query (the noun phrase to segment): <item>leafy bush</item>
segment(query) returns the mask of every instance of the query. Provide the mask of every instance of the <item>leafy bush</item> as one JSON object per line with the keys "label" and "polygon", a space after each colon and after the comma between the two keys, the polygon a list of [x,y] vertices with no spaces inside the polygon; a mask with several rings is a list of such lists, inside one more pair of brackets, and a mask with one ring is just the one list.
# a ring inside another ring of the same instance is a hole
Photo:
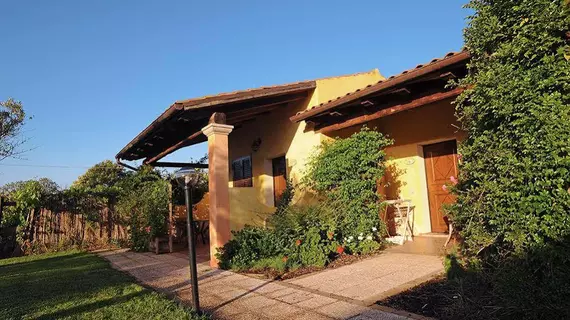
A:
{"label": "leafy bush", "polygon": [[[354,134],[348,138],[323,142],[310,158],[307,172],[302,181],[306,186],[315,191],[330,203],[334,204],[338,211],[342,213],[338,217],[338,224],[339,232],[347,237],[360,234],[367,235],[373,230],[385,230],[378,214],[381,209],[381,196],[377,190],[377,184],[384,174],[386,157],[384,149],[394,142],[381,133],[364,127],[361,131]],[[363,247],[353,245],[353,250],[357,253],[370,250]],[[371,246],[362,242],[362,246]],[[380,240],[378,236],[373,240]]]}
{"label": "leafy bush", "polygon": [[295,192],[293,183],[289,180],[287,180],[286,183],[286,187],[282,194],[281,193],[281,197],[276,205],[276,210],[274,214],[279,215],[285,211],[290,205],[293,199]]}
{"label": "leafy bush", "polygon": [[123,195],[119,200],[116,206],[118,217],[129,222],[129,236],[132,249],[138,251],[144,251],[148,249],[149,242],[155,237],[162,236],[167,233],[167,223],[169,191],[169,182],[161,177],[160,173],[150,168],[145,167],[130,176],[122,182]]}
{"label": "leafy bush", "polygon": [[278,238],[287,245],[286,253],[290,265],[314,266],[321,267],[326,265],[335,254],[337,247],[341,245],[338,240],[342,237],[338,232],[338,220],[339,213],[334,207],[327,203],[319,203],[321,204],[301,205],[294,205],[287,208],[282,212],[271,217],[270,224],[273,226]]}
{"label": "leafy bush", "polygon": [[280,261],[279,268],[294,269],[301,266],[324,267],[333,259],[344,253],[355,254],[369,254],[381,248],[383,240],[378,230],[384,230],[379,218],[380,198],[376,188],[377,181],[383,176],[385,155],[382,149],[391,144],[391,140],[387,139],[380,133],[365,128],[346,139],[340,139],[323,143],[310,160],[307,173],[303,181],[305,185],[320,194],[322,202],[315,204],[291,205],[294,192],[293,185],[289,182],[275,213],[269,220],[270,229],[248,227],[234,233],[233,239],[217,252],[221,267],[241,270],[254,268],[263,268]]}
{"label": "leafy bush", "polygon": [[311,227],[304,235],[304,239],[299,242],[298,259],[301,264],[307,266],[311,266],[324,267],[329,259],[330,246],[327,245],[327,241],[323,239],[319,229],[315,227]]}
{"label": "leafy bush", "polygon": [[369,254],[378,250],[382,247],[382,243],[383,241],[378,235],[376,228],[372,228],[370,233],[365,234],[361,233],[356,236],[351,236],[345,237],[344,244],[346,249],[348,253],[361,254]]}
{"label": "leafy bush", "polygon": [[284,257],[274,256],[276,257],[264,258],[252,263],[251,270],[259,272],[260,271],[268,271],[275,272],[279,274],[283,273],[290,268],[288,264],[288,258]]}
{"label": "leafy bush", "polygon": [[220,267],[224,269],[230,269],[242,270],[250,268],[253,264],[262,259],[274,257],[283,253],[284,249],[280,244],[274,233],[270,230],[251,226],[247,226],[238,231],[232,231],[233,238],[221,248],[219,248],[216,256],[220,263]]}
{"label": "leafy bush", "polygon": [[468,76],[458,84],[466,88],[457,100],[457,114],[469,137],[458,147],[462,156],[459,184],[453,188],[458,200],[449,212],[455,226],[459,227],[465,241],[465,250],[470,254],[484,253],[498,258],[525,253],[553,242],[562,242],[570,233],[568,218],[570,210],[570,108],[570,71],[569,38],[570,12],[567,1],[534,0],[500,1],[472,0],[467,6],[475,11],[465,32],[466,46],[472,56]]}
{"label": "leafy bush", "polygon": [[302,239],[307,230],[314,227],[318,229],[325,234],[329,232],[335,233],[339,214],[335,208],[327,203],[318,203],[320,204],[294,205],[288,207],[281,212],[270,217],[269,222],[270,226],[274,229],[278,237],[287,243],[291,244],[298,239]]}
{"label": "leafy bush", "polygon": [[[465,32],[466,48],[472,54],[468,76],[458,83],[466,89],[457,100],[457,114],[468,137],[459,145],[461,156],[459,183],[452,188],[458,200],[449,208],[449,215],[455,227],[459,228],[463,240],[462,251],[471,262],[475,261],[478,266],[476,273],[490,289],[484,291],[493,300],[494,318],[513,319],[566,319],[570,317],[569,289],[567,285],[570,266],[570,226],[569,222],[570,202],[570,48],[570,1],[530,0],[508,1],[471,0],[467,6],[475,11]],[[457,276],[461,281],[466,276]]]}
{"label": "leafy bush", "polygon": [[32,209],[36,209],[42,207],[51,207],[60,194],[59,186],[53,181],[47,178],[39,178],[41,179],[14,182],[6,184],[0,188],[0,194],[7,196],[12,201],[16,202],[16,206],[4,208],[4,212],[3,221],[0,222],[4,227],[17,226],[24,227],[25,222]]}

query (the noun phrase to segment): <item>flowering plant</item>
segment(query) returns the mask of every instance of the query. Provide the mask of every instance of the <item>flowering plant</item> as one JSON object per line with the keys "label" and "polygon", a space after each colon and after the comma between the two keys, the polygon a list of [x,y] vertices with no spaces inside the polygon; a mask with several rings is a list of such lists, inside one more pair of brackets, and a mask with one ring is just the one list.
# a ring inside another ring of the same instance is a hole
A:
{"label": "flowering plant", "polygon": [[378,227],[372,227],[369,233],[362,232],[356,235],[352,235],[343,238],[344,242],[344,247],[352,254],[368,254],[378,250],[381,246],[382,241],[381,237],[378,233]]}

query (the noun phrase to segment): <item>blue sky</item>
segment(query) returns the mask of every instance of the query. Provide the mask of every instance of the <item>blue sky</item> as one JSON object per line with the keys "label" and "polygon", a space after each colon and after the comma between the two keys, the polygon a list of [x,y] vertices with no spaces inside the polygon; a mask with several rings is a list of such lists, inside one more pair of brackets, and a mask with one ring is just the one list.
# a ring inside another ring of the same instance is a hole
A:
{"label": "blue sky", "polygon": [[[12,181],[48,176],[63,186],[69,185],[88,167],[105,159],[113,159],[115,154],[175,100],[234,90],[358,72],[378,68],[383,75],[389,76],[462,47],[462,31],[468,11],[462,8],[464,1],[449,0],[367,1],[122,1],[105,0],[95,1],[0,1],[0,38],[2,42],[0,53],[0,101],[12,97],[22,101],[27,112],[33,116],[24,129],[27,139],[25,159],[6,159],[0,163],[0,185]],[[178,151],[168,159],[183,161],[201,156],[207,151],[203,144]]]}

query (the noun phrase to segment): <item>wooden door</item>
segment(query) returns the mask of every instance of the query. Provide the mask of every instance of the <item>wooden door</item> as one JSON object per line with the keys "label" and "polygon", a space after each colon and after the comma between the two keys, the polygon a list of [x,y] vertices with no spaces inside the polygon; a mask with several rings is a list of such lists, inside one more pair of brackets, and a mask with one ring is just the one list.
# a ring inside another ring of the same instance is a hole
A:
{"label": "wooden door", "polygon": [[425,162],[430,211],[431,227],[432,232],[448,232],[448,222],[442,210],[442,205],[455,202],[455,198],[444,186],[450,183],[451,176],[457,177],[457,151],[456,141],[454,140],[423,146]]}
{"label": "wooden door", "polygon": [[276,207],[281,197],[286,188],[286,160],[284,156],[272,159],[273,174],[274,196],[274,203]]}

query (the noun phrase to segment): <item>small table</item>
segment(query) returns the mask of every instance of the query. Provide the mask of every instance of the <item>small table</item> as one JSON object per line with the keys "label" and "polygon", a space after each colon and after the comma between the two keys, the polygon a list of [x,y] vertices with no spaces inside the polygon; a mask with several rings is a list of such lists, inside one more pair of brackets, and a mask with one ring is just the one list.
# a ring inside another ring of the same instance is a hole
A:
{"label": "small table", "polygon": [[[385,200],[384,202],[386,205],[384,212],[384,221],[386,222],[387,218],[387,212],[389,205],[395,208],[397,213],[397,217],[404,220],[404,231],[401,243],[402,244],[405,242],[408,230],[410,231],[410,235],[413,239],[413,228],[410,226],[409,221],[410,213],[413,208],[412,201],[405,199],[398,199],[394,200]],[[385,223],[385,226],[388,237],[390,237],[389,229],[387,224]],[[403,209],[405,209],[405,214],[403,213]]]}
{"label": "small table", "polygon": [[[202,239],[202,243],[206,245],[206,240],[209,239],[209,220],[199,219],[201,220],[194,220],[194,232],[195,230],[194,240],[197,241],[200,236]],[[187,240],[187,232],[186,221],[179,220],[174,224],[175,232],[173,232],[177,235],[177,239],[184,241],[185,248],[188,245]]]}

